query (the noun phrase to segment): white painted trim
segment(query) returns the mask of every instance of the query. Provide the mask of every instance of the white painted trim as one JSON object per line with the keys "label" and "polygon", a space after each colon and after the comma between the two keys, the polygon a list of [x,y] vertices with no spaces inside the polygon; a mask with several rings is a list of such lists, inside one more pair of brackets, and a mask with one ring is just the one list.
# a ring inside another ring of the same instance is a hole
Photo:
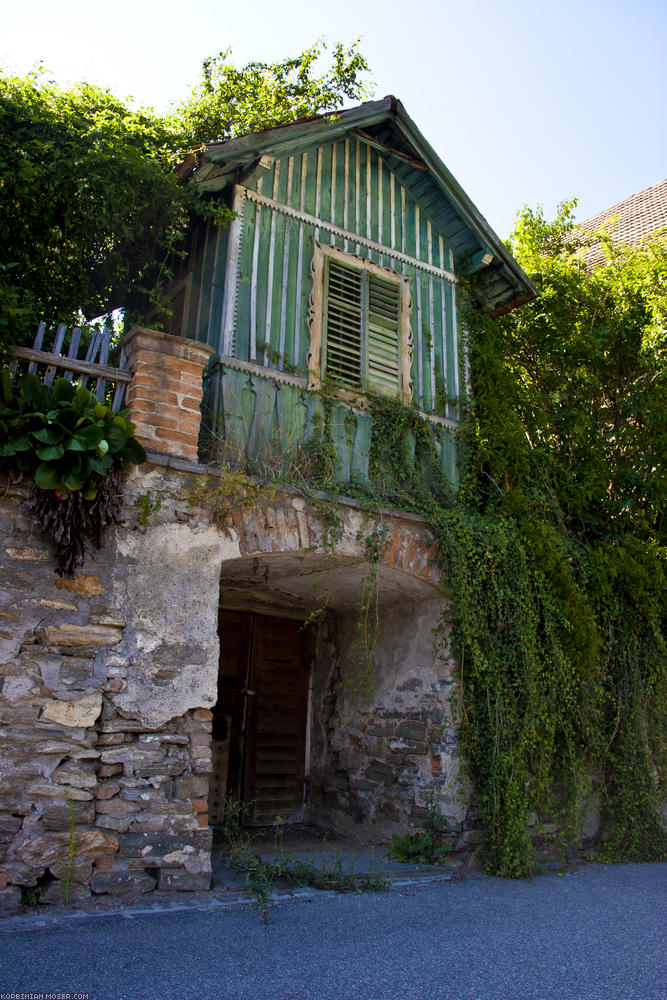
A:
{"label": "white painted trim", "polygon": [[229,355],[233,354],[237,314],[240,253],[243,223],[244,202],[248,190],[239,185],[234,185],[232,211],[236,213],[230,225],[227,257],[228,261],[225,281],[223,311],[219,349],[222,354]]}
{"label": "white painted trim", "polygon": [[[273,210],[313,226],[318,230],[321,229],[347,240],[359,246],[409,265],[455,284],[457,280],[453,272],[422,261],[403,252],[382,245],[357,233],[348,231],[293,207],[283,204],[247,188],[246,195],[249,200],[265,205]],[[401,189],[403,198],[405,189]]]}

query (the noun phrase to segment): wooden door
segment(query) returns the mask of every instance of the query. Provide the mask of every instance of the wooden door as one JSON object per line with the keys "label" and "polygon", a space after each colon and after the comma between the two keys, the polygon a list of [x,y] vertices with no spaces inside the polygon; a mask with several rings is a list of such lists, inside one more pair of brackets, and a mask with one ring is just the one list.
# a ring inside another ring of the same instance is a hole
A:
{"label": "wooden door", "polygon": [[221,653],[217,703],[214,710],[213,733],[214,763],[210,805],[212,822],[217,823],[225,796],[239,797],[247,807],[245,822],[251,825],[270,825],[279,815],[285,822],[298,822],[303,815],[309,650],[309,632],[297,621],[221,610],[219,618]]}
{"label": "wooden door", "polygon": [[255,615],[252,637],[252,649],[249,684],[248,707],[245,748],[244,785],[243,798],[249,808],[250,825],[272,824],[279,815],[286,822],[302,820],[304,792],[308,672],[308,651],[307,634],[300,622]]}

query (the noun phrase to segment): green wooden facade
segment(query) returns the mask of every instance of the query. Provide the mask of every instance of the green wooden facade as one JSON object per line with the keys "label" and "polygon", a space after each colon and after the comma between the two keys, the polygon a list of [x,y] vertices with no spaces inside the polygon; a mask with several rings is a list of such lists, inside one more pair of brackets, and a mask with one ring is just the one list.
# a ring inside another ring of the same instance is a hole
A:
{"label": "green wooden facade", "polygon": [[[410,401],[437,430],[443,463],[452,482],[456,483],[456,430],[465,369],[456,299],[458,274],[495,263],[486,279],[487,308],[497,311],[533,296],[530,284],[393,98],[329,116],[210,146],[193,176],[215,198],[224,198],[237,214],[228,229],[206,222],[193,229],[191,248],[176,286],[181,294],[172,331],[208,343],[217,350],[204,380],[208,449],[223,441],[236,454],[259,459],[271,449],[289,450],[312,436],[322,419],[322,396],[315,390],[321,373],[313,370],[312,342],[318,322],[315,259],[317,247],[326,260],[330,247],[378,273],[401,276],[410,349],[407,365]],[[373,422],[364,409],[363,393],[343,393],[328,419],[342,481],[365,481]]]}

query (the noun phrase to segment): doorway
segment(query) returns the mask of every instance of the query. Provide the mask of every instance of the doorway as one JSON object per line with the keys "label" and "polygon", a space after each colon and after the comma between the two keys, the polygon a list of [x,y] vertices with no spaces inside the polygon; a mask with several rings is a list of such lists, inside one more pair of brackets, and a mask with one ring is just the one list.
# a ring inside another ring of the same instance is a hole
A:
{"label": "doorway", "polygon": [[212,825],[220,825],[226,797],[235,797],[245,805],[245,824],[255,826],[272,824],[279,815],[284,822],[299,822],[303,819],[310,639],[309,630],[295,620],[220,609],[218,623],[220,654],[217,702],[213,710],[212,750],[213,768],[209,806]]}

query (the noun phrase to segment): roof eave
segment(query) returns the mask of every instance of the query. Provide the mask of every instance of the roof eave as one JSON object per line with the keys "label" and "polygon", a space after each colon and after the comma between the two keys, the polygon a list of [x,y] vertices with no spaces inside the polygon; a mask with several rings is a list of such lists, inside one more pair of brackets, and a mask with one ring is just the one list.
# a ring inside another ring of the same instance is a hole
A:
{"label": "roof eave", "polygon": [[496,269],[502,271],[509,270],[512,279],[510,283],[520,286],[513,289],[516,293],[512,299],[493,311],[492,315],[499,315],[536,298],[538,291],[523,270],[479,211],[456,179],[427,141],[407,113],[399,99],[393,98],[394,106],[392,110],[395,123],[398,130],[425,162],[442,189],[466,223],[478,238],[482,247],[488,247],[500,264]]}
{"label": "roof eave", "polygon": [[[268,151],[277,157],[292,151],[301,139],[306,146],[322,141],[335,141],[348,134],[352,129],[370,126],[390,120],[398,132],[426,165],[442,192],[477,239],[482,249],[490,252],[494,259],[489,266],[490,270],[498,272],[507,284],[506,301],[488,308],[492,315],[499,315],[535,298],[539,292],[419,130],[397,98],[389,96],[378,101],[368,102],[351,109],[306,119],[229,140],[207,144],[204,150],[205,159],[218,166],[207,178],[199,182],[203,190],[211,192],[220,190]],[[196,168],[197,159],[195,155],[188,162],[190,171]]]}

